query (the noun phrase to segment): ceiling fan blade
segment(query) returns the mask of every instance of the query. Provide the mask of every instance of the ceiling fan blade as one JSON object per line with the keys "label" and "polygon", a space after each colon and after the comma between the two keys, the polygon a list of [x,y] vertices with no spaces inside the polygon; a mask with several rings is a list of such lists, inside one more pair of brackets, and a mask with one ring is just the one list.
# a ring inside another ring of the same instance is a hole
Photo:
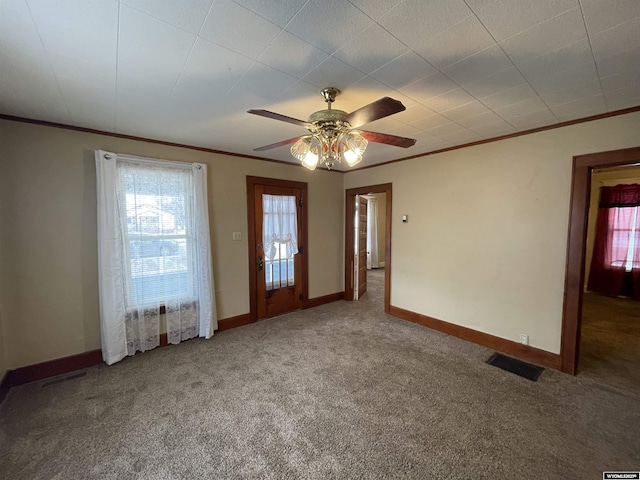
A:
{"label": "ceiling fan blade", "polygon": [[273,112],[265,110],[257,109],[259,110],[248,110],[248,114],[249,113],[261,116],[286,122],[305,127],[310,125],[309,122],[290,117]]}
{"label": "ceiling fan blade", "polygon": [[384,97],[350,113],[343,118],[343,120],[349,122],[353,129],[360,126],[405,110],[406,108],[401,102],[388,97]]}
{"label": "ceiling fan blade", "polygon": [[406,148],[413,146],[417,141],[414,139],[403,137],[375,132],[365,131],[359,130],[362,136],[370,142],[381,143],[399,147]]}
{"label": "ceiling fan blade", "polygon": [[296,137],[286,140],[282,141],[268,145],[260,147],[254,149],[254,151],[264,151],[268,150],[282,146],[294,143],[301,137]]}

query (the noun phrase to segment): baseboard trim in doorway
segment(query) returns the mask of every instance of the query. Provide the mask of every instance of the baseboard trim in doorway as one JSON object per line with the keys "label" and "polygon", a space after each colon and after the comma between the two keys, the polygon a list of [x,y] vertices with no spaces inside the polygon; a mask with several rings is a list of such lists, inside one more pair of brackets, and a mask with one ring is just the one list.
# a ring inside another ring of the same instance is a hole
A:
{"label": "baseboard trim in doorway", "polygon": [[394,306],[391,306],[389,312],[392,316],[415,323],[470,342],[485,346],[492,349],[518,358],[519,359],[539,365],[558,370],[561,368],[561,356],[550,352],[482,332],[458,325],[453,324]]}
{"label": "baseboard trim in doorway", "polygon": [[308,299],[303,303],[303,309],[313,308],[340,300],[344,299],[344,291],[342,292],[338,292],[331,294],[322,296]]}

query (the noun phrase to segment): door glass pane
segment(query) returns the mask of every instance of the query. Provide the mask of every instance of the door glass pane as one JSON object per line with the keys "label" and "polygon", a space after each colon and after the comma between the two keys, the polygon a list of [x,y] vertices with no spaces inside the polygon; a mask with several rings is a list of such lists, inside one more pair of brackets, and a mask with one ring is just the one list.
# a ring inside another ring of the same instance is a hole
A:
{"label": "door glass pane", "polygon": [[294,270],[294,255],[298,252],[297,245],[297,212],[295,196],[280,196],[263,194],[263,239],[265,255],[264,266],[266,289],[271,290],[295,285]]}
{"label": "door glass pane", "polygon": [[277,244],[277,253],[273,260],[266,259],[265,264],[265,277],[267,290],[277,289],[288,286],[293,286],[295,282],[294,271],[294,258],[286,258],[286,244]]}

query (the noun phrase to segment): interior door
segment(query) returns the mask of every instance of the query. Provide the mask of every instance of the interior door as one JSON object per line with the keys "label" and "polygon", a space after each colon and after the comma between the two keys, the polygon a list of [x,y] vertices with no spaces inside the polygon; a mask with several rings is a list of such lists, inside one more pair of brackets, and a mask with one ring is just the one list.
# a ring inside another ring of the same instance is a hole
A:
{"label": "interior door", "polygon": [[356,218],[357,246],[357,262],[356,260],[357,270],[356,274],[357,276],[357,299],[361,298],[366,291],[367,287],[367,209],[368,201],[366,197],[358,196],[357,199]]}
{"label": "interior door", "polygon": [[[302,203],[302,190],[298,188],[264,185],[254,185],[254,201],[255,243],[257,319],[261,319],[271,317],[299,309],[302,305],[302,271],[301,256],[303,245],[301,209]],[[283,243],[273,242],[274,248],[270,249],[271,255],[265,254],[265,240],[263,236],[263,229],[264,223],[273,212],[266,208],[263,195],[269,195],[281,197],[284,202],[293,205],[293,213],[297,218],[298,253],[291,258],[287,254],[287,245]]]}
{"label": "interior door", "polygon": [[356,258],[357,250],[354,246],[358,239],[358,231],[355,226],[357,222],[356,209],[359,205],[357,195],[366,195],[374,193],[385,193],[385,199],[385,237],[384,259],[385,263],[384,274],[384,310],[388,315],[391,311],[391,255],[392,233],[392,183],[375,185],[365,186],[345,190],[345,251],[344,272],[345,300],[357,300],[357,291]]}

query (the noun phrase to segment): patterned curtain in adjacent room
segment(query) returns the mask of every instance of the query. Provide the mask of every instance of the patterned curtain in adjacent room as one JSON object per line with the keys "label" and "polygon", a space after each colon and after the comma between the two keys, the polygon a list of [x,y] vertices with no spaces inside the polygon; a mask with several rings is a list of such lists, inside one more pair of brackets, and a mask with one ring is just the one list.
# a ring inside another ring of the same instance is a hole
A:
{"label": "patterned curtain in adjacent room", "polygon": [[621,293],[626,275],[631,278],[630,292],[633,297],[640,299],[640,185],[632,184],[601,188],[594,247],[588,285],[588,290],[608,295],[617,295]]}

